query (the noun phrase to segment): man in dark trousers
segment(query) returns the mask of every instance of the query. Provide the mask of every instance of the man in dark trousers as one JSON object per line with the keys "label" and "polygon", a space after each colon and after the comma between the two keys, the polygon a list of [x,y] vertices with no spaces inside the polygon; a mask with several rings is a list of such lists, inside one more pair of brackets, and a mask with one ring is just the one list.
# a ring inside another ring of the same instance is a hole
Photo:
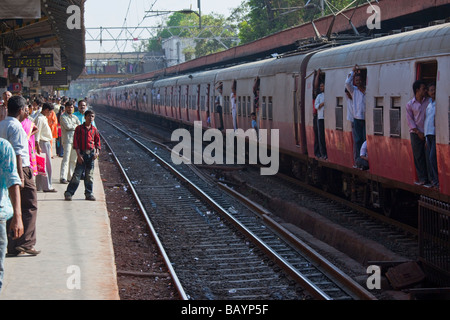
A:
{"label": "man in dark trousers", "polygon": [[92,125],[95,118],[95,113],[91,110],[87,110],[85,113],[85,122],[77,127],[75,131],[73,146],[77,153],[77,164],[74,173],[65,193],[65,200],[70,201],[75,193],[79,185],[83,171],[85,172],[85,200],[96,201],[93,195],[93,178],[95,163],[95,161],[98,157],[101,147],[100,140],[100,136],[97,128]]}
{"label": "man in dark trousers", "polygon": [[[19,238],[8,237],[8,255],[17,255],[21,253],[26,253],[35,256],[41,252],[35,249],[36,239],[36,223],[38,207],[37,193],[36,184],[35,184],[31,167],[28,143],[28,137],[21,124],[25,117],[26,100],[20,96],[12,96],[8,102],[8,117],[0,123],[0,136],[10,142],[14,149],[16,156],[17,169],[21,182],[20,194],[21,196],[21,207],[24,230],[24,234]],[[11,221],[8,221],[8,229]]]}

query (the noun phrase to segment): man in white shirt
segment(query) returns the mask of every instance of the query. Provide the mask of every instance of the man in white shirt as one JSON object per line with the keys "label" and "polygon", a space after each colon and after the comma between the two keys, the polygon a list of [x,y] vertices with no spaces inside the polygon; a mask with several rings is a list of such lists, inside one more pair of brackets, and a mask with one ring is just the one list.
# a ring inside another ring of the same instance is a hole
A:
{"label": "man in white shirt", "polygon": [[34,248],[36,241],[36,223],[38,204],[36,188],[34,177],[31,167],[30,157],[28,143],[28,137],[21,123],[26,117],[25,107],[27,107],[26,100],[20,96],[14,96],[9,99],[8,104],[8,115],[6,119],[0,122],[0,137],[9,141],[13,147],[16,155],[17,170],[21,181],[21,189],[20,187],[22,217],[24,228],[24,233],[22,237],[15,239],[9,237],[8,242],[8,254],[17,255],[22,252],[34,255],[41,253]]}
{"label": "man in white shirt", "polygon": [[[347,89],[353,97],[353,107],[354,129],[354,146],[357,152],[360,150],[363,143],[366,139],[366,135],[365,112],[366,108],[365,97],[366,88],[360,73],[358,73],[358,66],[355,66],[352,71],[350,75],[347,79],[345,83]],[[353,85],[353,79],[355,79],[355,85]]]}
{"label": "man in white shirt", "polygon": [[237,102],[236,89],[236,83],[235,81],[232,87],[232,92],[230,96],[231,107],[233,123],[234,131],[238,130],[237,129],[237,110],[236,106]]}
{"label": "man in white shirt", "polygon": [[33,111],[31,115],[29,116],[31,117],[33,121],[35,121],[37,117],[40,113],[42,109],[42,106],[43,102],[40,98],[36,98],[33,102],[32,107]]}
{"label": "man in white shirt", "polygon": [[431,181],[432,187],[439,188],[439,180],[437,160],[436,143],[436,133],[435,122],[436,102],[435,100],[436,96],[436,85],[431,83],[428,87],[428,93],[431,99],[429,104],[426,110],[426,116],[424,125],[426,141],[426,149],[428,154],[430,166],[429,167],[429,174]]}
{"label": "man in white shirt", "polygon": [[81,124],[80,120],[77,116],[73,114],[74,110],[74,106],[72,101],[70,101],[65,104],[65,113],[61,116],[60,121],[62,138],[62,142],[64,151],[63,159],[61,163],[60,176],[60,183],[66,184],[70,181],[76,166],[77,158],[77,154],[73,147],[73,142],[75,130],[77,126]]}
{"label": "man in white shirt", "polygon": [[47,176],[38,175],[36,178],[36,182],[37,190],[39,191],[43,190],[45,192],[57,192],[52,185],[52,176],[51,153],[51,142],[53,138],[52,132],[50,126],[49,126],[47,117],[54,110],[53,104],[49,103],[44,103],[42,109],[42,110],[35,120],[35,123],[39,130],[35,136],[36,144],[36,148],[37,154],[45,153],[46,161],[46,172]]}
{"label": "man in white shirt", "polygon": [[360,155],[357,160],[356,163],[357,167],[361,169],[362,170],[367,170],[369,169],[368,152],[367,145],[367,141],[364,141],[360,151]]}

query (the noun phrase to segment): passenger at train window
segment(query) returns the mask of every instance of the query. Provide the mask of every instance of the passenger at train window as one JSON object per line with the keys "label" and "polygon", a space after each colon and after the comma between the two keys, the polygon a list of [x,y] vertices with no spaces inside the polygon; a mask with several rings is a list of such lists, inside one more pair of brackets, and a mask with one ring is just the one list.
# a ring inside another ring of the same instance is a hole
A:
{"label": "passenger at train window", "polygon": [[366,85],[364,81],[360,70],[356,64],[346,81],[345,86],[352,96],[353,100],[353,108],[354,128],[353,132],[354,148],[354,154],[360,150],[364,141],[366,140],[366,130],[365,117],[366,103],[365,101]]}
{"label": "passenger at train window", "polygon": [[360,154],[356,161],[356,165],[359,169],[364,170],[368,170],[369,168],[368,154],[367,145],[367,141],[364,141],[360,151]]}
{"label": "passenger at train window", "polygon": [[259,130],[256,118],[256,114],[257,113],[253,112],[251,114],[252,123],[251,121],[252,128],[256,131],[256,136],[259,141]]}
{"label": "passenger at train window", "polygon": [[411,143],[417,175],[419,180],[414,182],[417,185],[429,187],[429,183],[427,167],[427,156],[425,148],[425,142],[424,127],[426,115],[426,110],[431,100],[427,96],[427,88],[425,82],[421,80],[414,81],[413,87],[414,97],[407,103],[406,107],[407,121],[410,132]]}
{"label": "passenger at train window", "polygon": [[424,126],[425,133],[426,139],[426,149],[430,165],[429,168],[429,174],[431,181],[432,187],[439,188],[438,170],[437,161],[436,146],[435,123],[435,115],[436,101],[435,103],[436,88],[435,84],[428,84],[428,94],[431,98],[430,102],[427,107],[426,112],[426,116]]}
{"label": "passenger at train window", "polygon": [[326,160],[327,160],[327,153],[325,135],[324,112],[325,104],[324,93],[324,89],[325,85],[322,81],[319,86],[320,90],[320,94],[316,97],[315,102],[315,107],[318,112],[318,134],[319,140],[320,158]]}

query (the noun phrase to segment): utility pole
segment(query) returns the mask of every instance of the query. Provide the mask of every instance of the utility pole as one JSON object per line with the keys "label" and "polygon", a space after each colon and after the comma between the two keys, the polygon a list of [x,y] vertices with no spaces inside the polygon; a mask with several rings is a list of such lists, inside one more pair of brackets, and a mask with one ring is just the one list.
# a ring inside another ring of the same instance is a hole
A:
{"label": "utility pole", "polygon": [[198,8],[199,12],[198,17],[199,15],[199,28],[202,29],[202,23],[201,8],[201,0],[198,0]]}

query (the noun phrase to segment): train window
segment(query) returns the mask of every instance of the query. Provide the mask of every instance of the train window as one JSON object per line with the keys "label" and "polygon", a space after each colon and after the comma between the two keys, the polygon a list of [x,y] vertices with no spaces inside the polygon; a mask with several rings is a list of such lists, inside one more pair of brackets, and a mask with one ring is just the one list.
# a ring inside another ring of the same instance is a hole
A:
{"label": "train window", "polygon": [[242,98],[242,116],[245,117],[246,117],[247,113],[246,102],[246,98],[244,95]]}
{"label": "train window", "polygon": [[247,116],[250,117],[251,117],[251,98],[249,95],[247,98]]}
{"label": "train window", "polygon": [[383,117],[384,99],[383,97],[376,97],[375,100],[375,105],[373,117],[374,117],[374,134],[377,135],[384,135]]}
{"label": "train window", "polygon": [[417,63],[416,70],[417,70],[416,75],[416,80],[420,80],[420,79],[425,81],[427,85],[431,83],[435,83],[436,81],[437,71],[438,67],[437,65],[437,61],[429,61],[425,62]]}
{"label": "train window", "polygon": [[335,110],[336,126],[336,130],[344,131],[343,130],[343,122],[343,97],[337,97],[336,100],[337,101]]}
{"label": "train window", "polygon": [[239,95],[237,103],[239,105],[237,106],[238,110],[237,110],[238,112],[238,116],[241,116],[242,106],[241,102],[241,98]]}
{"label": "train window", "polygon": [[262,104],[262,118],[263,120],[267,119],[266,113],[267,105],[266,101],[266,97],[263,97]]}
{"label": "train window", "polygon": [[205,96],[201,96],[201,103],[200,101],[201,106],[201,110],[204,111],[205,111],[206,102],[206,98]]}
{"label": "train window", "polygon": [[230,104],[230,100],[229,96],[225,96],[224,99],[225,106],[224,111],[225,114],[229,114]]}
{"label": "train window", "polygon": [[393,137],[400,138],[401,136],[401,98],[399,97],[391,97],[391,108],[389,113],[390,119],[390,136]]}
{"label": "train window", "polygon": [[273,120],[273,97],[268,97],[268,118],[269,120]]}

